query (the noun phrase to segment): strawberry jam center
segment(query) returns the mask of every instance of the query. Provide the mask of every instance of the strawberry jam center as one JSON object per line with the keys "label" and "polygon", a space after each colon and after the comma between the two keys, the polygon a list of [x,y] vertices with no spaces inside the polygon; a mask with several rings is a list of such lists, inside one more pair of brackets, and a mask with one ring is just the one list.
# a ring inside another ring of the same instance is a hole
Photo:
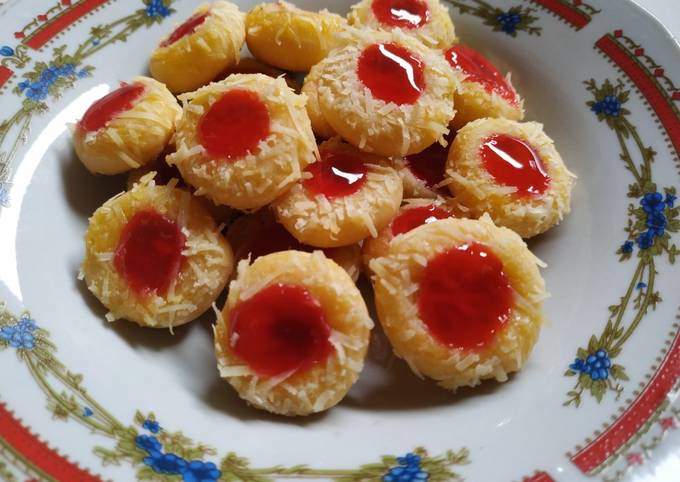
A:
{"label": "strawberry jam center", "polygon": [[367,175],[367,168],[362,159],[351,153],[341,151],[321,150],[321,160],[311,165],[304,170],[313,176],[303,182],[304,187],[313,194],[324,195],[329,198],[334,198],[348,196],[354,194],[365,184]]}
{"label": "strawberry jam center", "polygon": [[126,281],[133,292],[140,296],[145,296],[155,293],[163,297],[179,273],[183,257],[182,253],[185,243],[185,238],[176,222],[162,215],[153,209],[145,209],[134,215],[128,222],[123,229],[115,252],[114,265],[117,271]]}
{"label": "strawberry jam center", "polygon": [[445,176],[445,170],[449,149],[452,141],[455,136],[455,132],[446,136],[448,146],[444,147],[438,142],[436,142],[422,152],[407,156],[405,159],[407,165],[412,174],[418,179],[424,182],[427,187],[433,188],[444,180]]}
{"label": "strawberry jam center", "polygon": [[143,84],[139,83],[126,84],[122,83],[120,88],[115,90],[93,103],[85,113],[78,125],[82,129],[86,132],[95,132],[103,127],[116,116],[121,113],[131,109],[139,98],[144,94],[145,88]]}
{"label": "strawberry jam center", "polygon": [[483,140],[480,153],[485,169],[493,176],[497,183],[507,186],[516,187],[518,196],[538,195],[543,194],[549,186],[550,178],[544,165],[538,153],[527,143],[514,137],[504,134],[495,134]]}
{"label": "strawberry jam center", "polygon": [[397,27],[409,29],[413,29],[421,27],[427,23],[430,17],[428,5],[424,0],[374,0],[372,4],[372,10],[374,15],[381,24],[391,27]]}
{"label": "strawberry jam center", "polygon": [[451,66],[462,71],[465,75],[465,80],[481,84],[488,93],[496,93],[508,102],[515,104],[518,100],[514,90],[507,81],[491,62],[478,52],[464,45],[458,44],[450,48],[445,54],[445,56]]}
{"label": "strawberry jam center", "polygon": [[439,343],[456,349],[476,351],[483,348],[494,339],[495,334],[505,325],[512,308],[512,290],[503,269],[502,261],[487,247],[479,242],[460,246],[441,253],[431,260],[425,268],[419,289],[417,302],[420,316],[430,333]]}
{"label": "strawberry jam center", "polygon": [[271,221],[261,225],[247,234],[245,238],[235,247],[235,255],[236,260],[246,259],[250,254],[252,261],[262,256],[277,252],[289,250],[306,251],[312,252],[314,248],[304,245],[295,239],[282,225],[275,221]]}
{"label": "strawberry jam center", "polygon": [[254,372],[261,376],[270,377],[303,372],[324,361],[332,353],[332,346],[329,340],[331,329],[326,320],[321,305],[304,287],[284,284],[274,284],[260,291],[248,299],[237,304],[229,314],[229,337],[228,342],[235,355],[242,359]]}
{"label": "strawberry jam center", "polygon": [[235,160],[256,151],[260,142],[270,135],[270,117],[268,109],[257,93],[248,90],[234,89],[226,92],[203,114],[198,123],[198,134],[200,142],[210,156],[230,160]]}
{"label": "strawberry jam center", "polygon": [[160,44],[161,47],[166,47],[176,42],[187,35],[193,34],[198,27],[206,20],[209,15],[209,12],[199,14],[195,14],[180,25],[173,31],[169,37]]}
{"label": "strawberry jam center", "polygon": [[445,219],[451,216],[449,212],[432,204],[427,206],[412,207],[405,210],[392,221],[392,234],[395,236],[408,232],[421,225],[428,224],[440,219]]}
{"label": "strawberry jam center", "polygon": [[425,88],[424,64],[418,56],[402,46],[393,43],[385,44],[371,44],[359,56],[357,73],[360,80],[371,92],[374,97],[388,103],[392,102],[399,105],[416,103]]}

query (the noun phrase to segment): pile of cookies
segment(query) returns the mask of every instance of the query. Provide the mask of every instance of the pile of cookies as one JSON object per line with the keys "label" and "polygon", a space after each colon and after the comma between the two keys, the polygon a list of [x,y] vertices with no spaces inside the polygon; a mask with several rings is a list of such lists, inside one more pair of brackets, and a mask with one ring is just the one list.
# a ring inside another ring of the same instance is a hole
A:
{"label": "pile of cookies", "polygon": [[[246,14],[225,0],[203,5],[158,43],[149,60],[152,78],[136,77],[93,104],[74,128],[74,145],[79,158],[94,175],[128,175],[128,190],[107,201],[91,216],[81,277],[108,311],[107,320],[126,319],[151,328],[172,328],[196,319],[211,306],[228,285],[228,298],[214,325],[217,364],[220,373],[248,403],[277,414],[304,415],[325,410],[338,403],[360,377],[373,324],[356,282],[362,272],[371,279],[379,321],[395,352],[415,372],[451,390],[493,379],[501,382],[524,365],[539,335],[546,292],[537,259],[522,241],[556,226],[569,211],[573,178],[540,123],[524,121],[523,100],[506,76],[481,54],[458,41],[449,13],[439,0],[361,0],[345,18],[327,11],[307,12],[283,1],[259,5]],[[253,57],[241,56],[245,44]]]}

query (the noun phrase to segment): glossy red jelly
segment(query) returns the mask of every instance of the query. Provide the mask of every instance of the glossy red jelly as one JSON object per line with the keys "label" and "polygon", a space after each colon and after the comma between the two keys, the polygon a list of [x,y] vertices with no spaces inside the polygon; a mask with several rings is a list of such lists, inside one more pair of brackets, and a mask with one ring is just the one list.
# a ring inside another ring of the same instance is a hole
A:
{"label": "glossy red jelly", "polygon": [[475,351],[482,349],[494,339],[495,335],[504,325],[508,319],[513,305],[512,289],[504,272],[502,263],[488,247],[479,243],[472,243],[448,250],[430,260],[424,271],[418,294],[418,310],[422,320],[433,337],[442,344],[457,349]]}
{"label": "glossy red jelly", "polygon": [[329,340],[331,329],[326,320],[321,305],[304,287],[284,284],[274,284],[260,291],[248,299],[237,304],[229,313],[229,337],[226,341],[235,355],[241,359],[255,372],[260,376],[273,377],[291,373],[301,373],[324,361],[332,353],[332,346]]}
{"label": "glossy red jelly", "polygon": [[527,143],[517,138],[504,134],[495,134],[483,140],[480,153],[485,168],[499,184],[516,187],[518,196],[538,195],[542,194],[549,188],[550,178],[544,165],[538,153]]}
{"label": "glossy red jelly", "polygon": [[354,194],[365,184],[367,175],[367,168],[363,160],[357,156],[348,152],[328,150],[321,150],[321,160],[304,169],[313,176],[304,180],[303,185],[309,192],[317,195],[322,194],[329,198],[334,198],[348,196]]}
{"label": "glossy red jelly", "polygon": [[83,130],[87,132],[94,132],[102,128],[117,115],[132,108],[136,102],[145,93],[145,88],[143,84],[139,83],[126,84],[122,83],[121,87],[93,103],[85,113],[78,125]]}
{"label": "glossy red jelly", "polygon": [[182,252],[185,244],[185,238],[176,222],[164,216],[153,209],[145,209],[134,215],[123,228],[115,253],[114,264],[117,271],[127,282],[132,291],[140,296],[146,296],[154,293],[160,296],[164,296],[172,283],[176,278],[180,270],[183,258]]}
{"label": "glossy red jelly", "polygon": [[462,44],[457,44],[450,48],[445,54],[447,60],[453,67],[462,71],[465,75],[465,80],[481,84],[488,93],[494,92],[507,101],[514,104],[518,101],[516,93],[504,77],[491,62],[478,52]]}
{"label": "glossy red jelly", "polygon": [[374,0],[372,4],[372,11],[374,15],[381,24],[391,27],[398,27],[408,29],[413,29],[421,27],[429,21],[430,15],[428,6],[426,2],[422,0]]}
{"label": "glossy red jelly", "polygon": [[432,204],[425,206],[412,207],[405,210],[392,220],[392,234],[395,236],[408,232],[417,227],[422,225],[431,223],[437,220],[445,219],[451,216],[449,212]]}
{"label": "glossy red jelly", "polygon": [[268,109],[257,93],[242,89],[232,89],[223,94],[217,101],[213,103],[200,119],[198,125],[198,134],[200,142],[210,156],[228,160],[234,160],[256,152],[260,142],[270,135],[270,117]]}
{"label": "glossy red jelly", "polygon": [[455,134],[447,136],[447,146],[443,147],[438,141],[423,151],[419,153],[407,156],[405,159],[407,166],[414,176],[424,182],[427,187],[432,188],[436,186],[445,179],[445,169],[450,146]]}
{"label": "glossy red jelly", "polygon": [[282,225],[272,220],[272,221],[261,225],[249,232],[246,238],[241,241],[235,248],[234,253],[236,260],[246,259],[250,255],[252,261],[261,256],[264,256],[272,253],[289,250],[310,251],[314,249],[297,241]]}
{"label": "glossy red jelly", "polygon": [[209,12],[199,14],[195,14],[180,25],[173,31],[169,37],[160,44],[161,47],[166,47],[176,42],[187,35],[193,34],[198,27],[206,20],[209,15]]}
{"label": "glossy red jelly", "polygon": [[420,97],[425,88],[424,64],[418,56],[400,45],[392,43],[386,44],[372,44],[366,48],[359,57],[357,74],[360,80],[371,92],[374,97],[388,103],[392,102],[399,105],[414,104]]}

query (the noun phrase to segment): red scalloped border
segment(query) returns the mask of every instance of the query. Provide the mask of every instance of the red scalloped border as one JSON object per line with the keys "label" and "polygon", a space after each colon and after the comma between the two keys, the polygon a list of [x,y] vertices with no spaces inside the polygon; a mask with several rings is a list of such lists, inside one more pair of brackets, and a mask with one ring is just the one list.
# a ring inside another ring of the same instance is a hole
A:
{"label": "red scalloped border", "polygon": [[0,438],[6,442],[24,458],[29,461],[39,469],[58,481],[69,482],[103,482],[102,479],[79,467],[50,447],[21,423],[5,405],[0,401]]}
{"label": "red scalloped border", "polygon": [[36,50],[42,47],[53,38],[81,18],[110,0],[83,0],[70,8],[60,13],[49,22],[36,31],[30,34],[22,43]]}
{"label": "red scalloped border", "polygon": [[31,48],[37,49],[42,47],[50,40],[81,18],[97,8],[112,0],[78,0],[74,3],[73,0],[60,0],[52,7],[44,13],[36,15],[32,20],[22,28],[14,32],[14,37]]}
{"label": "red scalloped border", "polygon": [[[624,35],[622,30],[617,30],[612,33],[604,35],[595,43],[595,47],[599,50],[620,69],[625,73],[640,91],[665,130],[668,137],[669,145],[675,152],[676,162],[680,156],[680,111],[674,103],[680,100],[680,90],[666,77],[663,67],[655,67],[652,72],[640,61],[641,57],[653,62],[645,53],[644,49],[638,46]],[[668,88],[664,88],[657,79],[665,79]],[[632,50],[627,47],[621,39],[626,40],[633,48]]]}
{"label": "red scalloped border", "polygon": [[647,383],[623,412],[620,416],[593,440],[574,454],[570,455],[570,459],[584,474],[590,474],[595,471],[613,455],[614,455],[648,422],[650,418],[662,404],[673,387],[680,377],[680,329],[674,324],[676,331],[666,355],[656,369]]}
{"label": "red scalloped border", "polygon": [[581,7],[589,8],[593,14],[598,12],[593,8],[579,0],[574,0],[573,3],[560,0],[530,0],[544,8],[571,26],[576,30],[580,30],[590,23],[592,19],[590,14],[584,11]]}
{"label": "red scalloped border", "polygon": [[[586,446],[569,458],[584,474],[592,473],[625,444],[649,419],[649,415],[659,407],[680,376],[680,330],[678,330],[665,357],[648,383],[626,410],[603,432]],[[645,53],[642,48],[632,52],[619,41],[622,31],[618,30],[600,38],[594,45],[625,73],[640,91],[666,131],[671,146],[680,158],[680,113],[674,101],[680,100],[680,90],[674,90],[669,94],[656,79],[664,75],[663,68],[650,72],[636,57]],[[27,428],[0,401],[0,437],[41,470],[60,481],[102,482],[102,479],[79,467],[50,447]],[[81,18],[111,0],[83,0],[61,13],[48,23],[28,36],[22,35],[22,43],[34,49],[39,49],[60,33]],[[590,16],[577,8],[559,0],[530,0],[555,14],[578,31],[591,21]],[[555,482],[547,472],[541,471],[524,478],[522,482]],[[0,87],[13,75],[12,70],[0,65]]]}
{"label": "red scalloped border", "polygon": [[521,482],[556,482],[547,472],[543,471],[537,471],[531,476],[523,478]]}
{"label": "red scalloped border", "polygon": [[1,65],[0,66],[0,88],[11,78],[13,74],[13,70],[5,66]]}
{"label": "red scalloped border", "polygon": [[[635,393],[636,398],[627,402],[627,408],[622,408],[619,416],[612,416],[613,422],[601,432],[596,431],[594,439],[587,439],[585,447],[577,446],[577,453],[568,454],[571,461],[585,474],[593,474],[613,456],[617,454],[625,444],[641,430],[659,408],[680,378],[680,326],[674,322],[671,341],[667,341],[668,348],[664,357],[657,366],[653,366],[646,385],[641,383],[642,390]],[[680,157],[680,111],[674,102],[680,100],[680,91],[666,75],[663,68],[647,55],[642,47],[624,34],[622,29],[618,29],[601,37],[594,45],[606,58],[624,73],[639,91],[643,99],[658,119],[658,123],[665,133],[668,147],[675,155],[676,163]],[[659,79],[663,80],[666,86],[661,85]]]}

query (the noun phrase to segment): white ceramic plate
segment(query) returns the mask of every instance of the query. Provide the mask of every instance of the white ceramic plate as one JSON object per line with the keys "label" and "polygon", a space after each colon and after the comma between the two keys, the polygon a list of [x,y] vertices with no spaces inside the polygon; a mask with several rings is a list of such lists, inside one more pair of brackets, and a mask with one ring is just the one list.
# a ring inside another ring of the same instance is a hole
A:
{"label": "white ceramic plate", "polygon": [[[528,119],[542,121],[570,168],[579,176],[571,216],[560,226],[530,244],[548,266],[544,273],[552,297],[545,306],[550,319],[527,366],[507,383],[451,394],[413,376],[401,361],[393,361],[383,339],[377,336],[364,374],[345,400],[327,414],[296,420],[273,417],[246,407],[218,377],[211,348],[210,317],[170,333],[141,329],[124,322],[107,324],[102,307],[76,279],[88,216],[105,200],[122,189],[123,180],[89,176],[73,154],[66,125],[120,81],[145,72],[151,47],[196,6],[192,1],[125,0],[9,0],[0,10],[0,259],[0,480],[65,480],[262,481],[280,478],[351,481],[567,481],[591,478],[613,481],[631,476],[646,480],[680,479],[680,405],[677,400],[680,365],[680,330],[676,318],[680,296],[680,273],[674,264],[680,219],[674,190],[680,183],[680,50],[660,24],[627,1],[581,0],[457,0],[448,2],[460,37],[508,70],[526,99]],[[300,7],[346,12],[351,1],[299,1]],[[610,360],[611,368],[585,373],[588,357],[599,350]],[[241,0],[243,10],[256,2]]]}

